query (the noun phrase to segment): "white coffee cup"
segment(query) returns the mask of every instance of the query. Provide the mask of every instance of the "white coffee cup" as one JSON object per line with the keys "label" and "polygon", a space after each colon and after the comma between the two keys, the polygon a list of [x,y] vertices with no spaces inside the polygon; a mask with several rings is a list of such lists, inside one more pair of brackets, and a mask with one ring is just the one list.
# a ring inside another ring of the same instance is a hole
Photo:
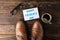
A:
{"label": "white coffee cup", "polygon": [[[41,20],[45,23],[53,24],[51,22],[52,18],[51,14],[47,13],[44,13],[43,15],[42,13]],[[45,19],[44,16],[47,16]],[[49,16],[49,20],[47,19]]]}

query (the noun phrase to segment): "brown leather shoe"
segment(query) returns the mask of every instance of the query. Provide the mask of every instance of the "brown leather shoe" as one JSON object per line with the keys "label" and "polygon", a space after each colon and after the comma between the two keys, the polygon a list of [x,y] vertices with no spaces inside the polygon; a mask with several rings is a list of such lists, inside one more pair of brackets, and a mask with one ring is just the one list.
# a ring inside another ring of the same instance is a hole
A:
{"label": "brown leather shoe", "polygon": [[33,25],[32,30],[31,40],[42,40],[43,35],[43,31],[42,26],[37,20]]}
{"label": "brown leather shoe", "polygon": [[25,26],[23,22],[22,21],[18,21],[20,22],[17,22],[16,27],[16,36],[17,40],[27,40],[27,34],[26,36]]}

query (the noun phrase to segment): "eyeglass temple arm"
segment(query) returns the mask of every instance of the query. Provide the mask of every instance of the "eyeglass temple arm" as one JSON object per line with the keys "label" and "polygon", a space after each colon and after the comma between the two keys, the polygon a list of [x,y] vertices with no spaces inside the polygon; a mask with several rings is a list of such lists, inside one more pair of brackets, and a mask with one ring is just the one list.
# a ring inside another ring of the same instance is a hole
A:
{"label": "eyeglass temple arm", "polygon": [[16,10],[20,9],[19,5],[20,6],[23,4],[21,3],[19,4],[10,12],[13,16],[14,14],[14,10]]}

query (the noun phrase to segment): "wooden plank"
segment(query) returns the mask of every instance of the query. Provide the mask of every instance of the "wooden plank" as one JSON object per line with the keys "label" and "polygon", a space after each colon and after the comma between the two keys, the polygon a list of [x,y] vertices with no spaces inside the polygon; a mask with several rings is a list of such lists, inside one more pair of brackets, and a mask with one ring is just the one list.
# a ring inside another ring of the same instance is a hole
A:
{"label": "wooden plank", "polygon": [[13,18],[11,17],[9,18],[0,18],[0,24],[16,24],[16,22],[20,20],[20,17]]}
{"label": "wooden plank", "polygon": [[0,10],[11,10],[18,4],[12,5],[5,5],[1,4],[0,6]]}
{"label": "wooden plank", "polygon": [[13,17],[11,14],[7,14],[1,13],[0,16],[0,24],[17,24],[15,23],[21,19],[23,19],[23,16],[21,12],[20,14],[18,13],[17,15],[13,15]]}
{"label": "wooden plank", "polygon": [[0,25],[0,34],[15,34],[15,25]]}
{"label": "wooden plank", "polygon": [[45,35],[48,37],[52,37],[59,38],[60,36],[60,34],[49,34]]}
{"label": "wooden plank", "polygon": [[[18,3],[16,2],[20,3],[20,0],[18,1],[19,0],[11,1],[7,0],[9,1],[2,1],[0,0],[0,3]],[[49,1],[51,2],[47,1],[49,2],[45,1],[40,2],[42,1],[37,2],[40,3],[44,3],[42,4],[46,3],[55,4],[60,4],[60,2],[59,1],[55,2]],[[34,1],[29,1],[32,2],[36,2]],[[25,1],[25,3],[26,3],[26,2]],[[29,3],[29,2],[28,1],[28,3]]]}
{"label": "wooden plank", "polygon": [[21,2],[13,1],[0,1],[0,13],[10,13],[11,10]]}
{"label": "wooden plank", "polygon": [[13,37],[16,35],[7,34],[9,35],[4,34],[2,35],[1,33],[0,38],[4,38]]}
{"label": "wooden plank", "polygon": [[0,13],[10,13],[10,10],[0,10]]}
{"label": "wooden plank", "polygon": [[0,18],[12,18],[13,16],[9,13],[0,13]]}
{"label": "wooden plank", "polygon": [[[20,1],[18,0],[3,0],[4,1]],[[3,1],[1,0],[0,1]]]}
{"label": "wooden plank", "polygon": [[11,3],[13,4],[9,3],[0,3],[0,10],[4,9],[7,10],[12,9],[20,3]]}
{"label": "wooden plank", "polygon": [[[11,11],[16,6],[19,4],[19,2],[0,2],[0,8],[1,10],[0,10],[0,13],[3,13],[4,12],[4,13],[6,12],[9,13],[9,11]],[[40,3],[47,3],[48,4],[49,2],[40,2]],[[54,2],[54,3],[59,3],[59,2]],[[2,9],[5,9],[5,10],[2,10]],[[51,2],[52,4],[53,2]],[[10,9],[10,10],[9,9]],[[8,10],[9,10],[9,11]]]}
{"label": "wooden plank", "polygon": [[[55,2],[59,2],[60,0],[49,0],[50,1],[46,0],[3,0],[4,1],[39,1],[43,2],[41,1],[47,2],[45,1],[52,2],[53,1],[53,2],[57,1]],[[2,0],[0,0],[1,2]]]}
{"label": "wooden plank", "polygon": [[0,39],[1,40],[16,40],[16,37],[14,35],[13,37],[1,38]]}
{"label": "wooden plank", "polygon": [[56,35],[60,34],[60,32],[59,29],[60,31],[60,26],[56,25],[52,26],[54,25],[49,26],[45,25],[46,26],[45,29],[45,33],[48,34]]}
{"label": "wooden plank", "polygon": [[0,3],[6,4],[10,4],[11,5],[17,3],[21,3],[18,1],[0,1]]}
{"label": "wooden plank", "polygon": [[0,18],[0,24],[15,24],[16,22],[17,21],[12,18]]}

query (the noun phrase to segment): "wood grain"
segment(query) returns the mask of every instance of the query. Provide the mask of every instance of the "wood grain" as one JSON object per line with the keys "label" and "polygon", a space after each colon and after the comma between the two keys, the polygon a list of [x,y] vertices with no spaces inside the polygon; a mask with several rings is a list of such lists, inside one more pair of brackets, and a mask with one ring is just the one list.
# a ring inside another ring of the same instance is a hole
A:
{"label": "wood grain", "polygon": [[13,35],[9,34],[11,35],[7,34],[2,34],[1,33],[0,38],[4,38],[13,37],[16,35],[11,34]]}
{"label": "wood grain", "polygon": [[0,40],[16,40],[16,38],[17,37],[13,36],[12,37],[0,38]]}
{"label": "wood grain", "polygon": [[0,35],[3,34],[15,34],[15,25],[0,25]]}

